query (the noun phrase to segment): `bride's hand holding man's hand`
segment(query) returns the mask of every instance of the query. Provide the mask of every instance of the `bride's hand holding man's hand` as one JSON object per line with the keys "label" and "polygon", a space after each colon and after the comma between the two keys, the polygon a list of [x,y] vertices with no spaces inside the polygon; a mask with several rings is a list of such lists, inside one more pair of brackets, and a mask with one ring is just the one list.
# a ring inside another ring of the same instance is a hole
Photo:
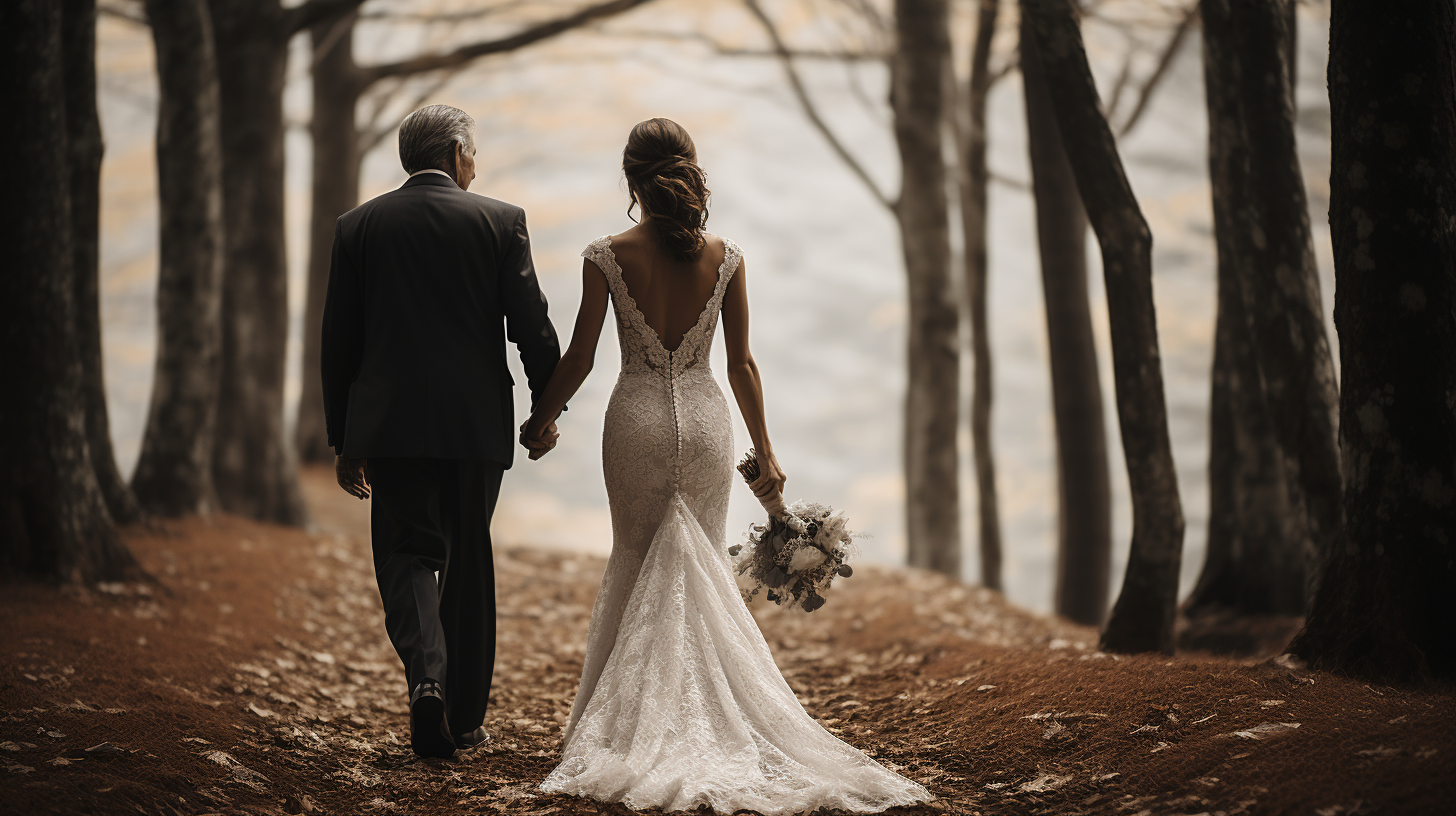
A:
{"label": "bride's hand holding man's hand", "polygon": [[787,477],[777,461],[773,453],[756,453],[759,469],[759,476],[748,484],[756,497],[762,500],[777,495],[782,494]]}
{"label": "bride's hand holding man's hand", "polygon": [[534,415],[521,425],[520,443],[530,451],[529,460],[536,461],[554,449],[559,438],[557,427],[555,421],[545,422]]}

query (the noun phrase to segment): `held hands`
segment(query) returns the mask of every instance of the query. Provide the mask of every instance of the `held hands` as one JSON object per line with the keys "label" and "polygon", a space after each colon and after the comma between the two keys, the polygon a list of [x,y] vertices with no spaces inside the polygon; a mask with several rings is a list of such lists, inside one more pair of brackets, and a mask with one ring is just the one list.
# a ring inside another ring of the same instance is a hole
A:
{"label": "held hands", "polygon": [[543,424],[537,417],[533,416],[521,425],[520,443],[529,450],[529,459],[534,462],[549,453],[556,445],[559,438],[556,423],[552,421]]}
{"label": "held hands", "polygon": [[772,452],[766,453],[759,452],[756,456],[759,469],[759,476],[749,483],[750,490],[761,500],[765,500],[777,495],[782,494],[787,478]]}
{"label": "held hands", "polygon": [[365,470],[366,460],[361,458],[350,458],[337,456],[335,465],[337,482],[343,490],[361,500],[368,499],[371,493]]}

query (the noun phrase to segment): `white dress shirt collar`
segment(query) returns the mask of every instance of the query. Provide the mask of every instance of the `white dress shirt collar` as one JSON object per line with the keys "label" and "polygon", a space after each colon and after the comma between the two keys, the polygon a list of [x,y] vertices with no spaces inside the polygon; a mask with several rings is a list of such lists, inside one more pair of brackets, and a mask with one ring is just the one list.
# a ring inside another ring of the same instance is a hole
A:
{"label": "white dress shirt collar", "polygon": [[453,182],[453,177],[441,170],[433,168],[429,168],[422,170],[409,174],[411,178],[424,173],[436,173],[451,179]]}

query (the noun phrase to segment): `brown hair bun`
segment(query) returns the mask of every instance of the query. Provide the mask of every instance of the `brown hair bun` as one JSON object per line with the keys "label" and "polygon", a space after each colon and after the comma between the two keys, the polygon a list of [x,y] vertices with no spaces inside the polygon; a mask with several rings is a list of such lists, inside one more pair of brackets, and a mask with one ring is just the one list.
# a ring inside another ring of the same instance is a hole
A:
{"label": "brown hair bun", "polygon": [[711,193],[706,184],[706,174],[697,163],[695,146],[690,136],[682,126],[666,118],[653,118],[637,124],[632,130],[623,153],[623,169],[629,184],[631,199],[628,210],[629,217],[634,207],[641,206],[644,218],[652,221],[665,248],[678,260],[691,261],[699,258],[705,244],[703,232],[708,216],[708,201]]}

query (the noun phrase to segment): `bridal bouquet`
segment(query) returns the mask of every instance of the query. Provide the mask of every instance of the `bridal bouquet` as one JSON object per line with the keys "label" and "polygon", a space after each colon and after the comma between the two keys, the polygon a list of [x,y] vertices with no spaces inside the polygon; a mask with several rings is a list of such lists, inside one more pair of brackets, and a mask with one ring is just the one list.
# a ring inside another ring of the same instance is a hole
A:
{"label": "bridal bouquet", "polygon": [[[765,598],[781,605],[790,601],[810,613],[824,605],[824,594],[836,576],[851,576],[852,570],[847,564],[854,538],[844,514],[824,505],[799,501],[786,507],[780,495],[760,500],[770,515],[767,524],[750,526],[745,542],[728,548],[737,575],[748,577],[752,587],[743,591],[745,603],[755,597],[761,588],[768,587]],[[751,450],[736,467],[746,481],[751,482],[760,475],[755,451]]]}

